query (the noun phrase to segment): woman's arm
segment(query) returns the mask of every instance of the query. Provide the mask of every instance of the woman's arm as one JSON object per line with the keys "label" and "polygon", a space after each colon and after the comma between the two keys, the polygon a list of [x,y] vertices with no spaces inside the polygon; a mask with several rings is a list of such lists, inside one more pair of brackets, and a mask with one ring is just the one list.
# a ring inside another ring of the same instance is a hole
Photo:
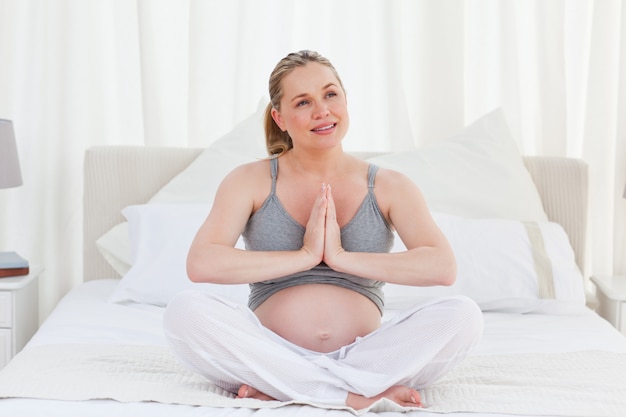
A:
{"label": "woman's arm", "polygon": [[[323,245],[323,230],[318,231],[318,236],[310,237],[315,232],[307,230],[309,244],[297,251],[249,251],[233,248],[255,208],[255,200],[263,202],[271,186],[266,162],[254,162],[237,168],[224,179],[216,193],[212,209],[194,238],[187,257],[187,272],[190,279],[195,282],[205,282],[227,284],[236,284],[256,282],[275,278],[312,268],[320,262]],[[325,208],[321,203],[324,196],[320,195],[311,216],[324,216]],[[316,251],[314,241],[320,242]]]}
{"label": "woman's arm", "polygon": [[434,222],[423,197],[417,186],[405,176],[395,171],[380,169],[377,175],[375,192],[379,206],[396,230],[408,250],[397,253],[375,253],[347,252],[341,248],[338,226],[335,219],[332,192],[328,196],[327,234],[324,261],[335,270],[371,279],[412,286],[449,285],[454,283],[456,276],[456,262],[451,248],[445,236]]}

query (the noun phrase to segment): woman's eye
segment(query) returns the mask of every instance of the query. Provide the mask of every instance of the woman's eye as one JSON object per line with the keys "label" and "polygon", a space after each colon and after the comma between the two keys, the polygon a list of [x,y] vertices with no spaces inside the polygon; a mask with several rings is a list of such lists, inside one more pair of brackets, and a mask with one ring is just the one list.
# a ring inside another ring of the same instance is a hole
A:
{"label": "woman's eye", "polygon": [[328,98],[337,96],[337,93],[333,92],[328,92],[327,95]]}
{"label": "woman's eye", "polygon": [[306,100],[301,100],[303,101],[299,101],[296,105],[298,107],[304,106],[304,105],[308,104],[308,101]]}

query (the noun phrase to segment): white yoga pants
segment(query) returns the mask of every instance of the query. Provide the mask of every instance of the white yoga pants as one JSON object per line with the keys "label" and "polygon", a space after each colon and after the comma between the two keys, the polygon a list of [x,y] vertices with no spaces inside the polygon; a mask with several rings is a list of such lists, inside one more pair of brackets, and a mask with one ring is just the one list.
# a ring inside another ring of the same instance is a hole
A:
{"label": "white yoga pants", "polygon": [[281,401],[294,400],[344,406],[348,391],[370,397],[377,395],[394,385],[409,386],[419,390],[435,381],[465,356],[481,337],[483,326],[482,315],[477,305],[470,299],[462,296],[437,299],[424,302],[398,314],[387,321],[377,330],[334,352],[322,353],[307,350],[290,342],[264,327],[249,308],[219,296],[197,291],[187,291],[178,295],[169,303],[164,316],[164,331],[167,339],[180,361],[192,370],[204,376],[218,386],[235,394],[243,383]]}

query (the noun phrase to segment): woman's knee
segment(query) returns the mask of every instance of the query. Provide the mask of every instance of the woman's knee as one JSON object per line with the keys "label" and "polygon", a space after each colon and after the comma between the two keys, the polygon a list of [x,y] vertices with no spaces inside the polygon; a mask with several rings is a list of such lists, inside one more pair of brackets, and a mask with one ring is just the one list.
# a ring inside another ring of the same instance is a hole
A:
{"label": "woman's knee", "polygon": [[450,301],[452,309],[455,313],[453,319],[459,322],[459,329],[468,340],[472,343],[477,342],[482,336],[484,324],[483,314],[477,303],[469,297],[460,295],[460,296],[451,297]]}

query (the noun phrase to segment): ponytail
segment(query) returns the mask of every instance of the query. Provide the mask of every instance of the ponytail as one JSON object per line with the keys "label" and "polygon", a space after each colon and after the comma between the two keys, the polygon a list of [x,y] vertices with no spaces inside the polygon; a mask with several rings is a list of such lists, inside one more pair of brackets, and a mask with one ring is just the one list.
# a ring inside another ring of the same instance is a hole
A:
{"label": "ponytail", "polygon": [[293,144],[291,138],[287,132],[281,130],[272,117],[271,113],[273,106],[270,101],[265,110],[264,125],[267,151],[269,156],[275,155],[279,156],[293,147]]}

